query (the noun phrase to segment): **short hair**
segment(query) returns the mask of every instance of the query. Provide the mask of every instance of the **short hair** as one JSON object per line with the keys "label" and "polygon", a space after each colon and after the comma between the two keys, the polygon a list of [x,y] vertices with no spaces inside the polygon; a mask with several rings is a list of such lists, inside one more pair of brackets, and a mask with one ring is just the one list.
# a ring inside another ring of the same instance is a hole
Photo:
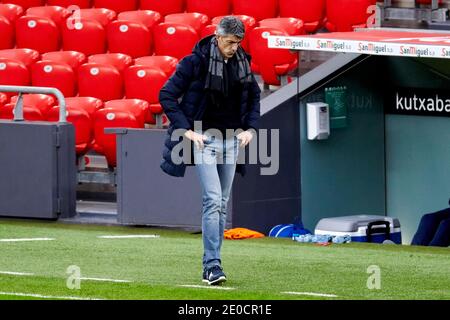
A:
{"label": "short hair", "polygon": [[233,35],[241,39],[244,38],[245,32],[245,27],[242,21],[238,18],[234,16],[227,16],[223,18],[222,18],[216,28],[216,34],[220,36]]}

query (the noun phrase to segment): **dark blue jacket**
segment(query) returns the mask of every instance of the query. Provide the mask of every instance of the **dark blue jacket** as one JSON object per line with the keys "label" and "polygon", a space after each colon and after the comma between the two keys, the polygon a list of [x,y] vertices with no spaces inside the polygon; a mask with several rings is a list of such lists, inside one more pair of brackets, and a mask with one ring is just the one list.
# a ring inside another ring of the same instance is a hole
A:
{"label": "dark blue jacket", "polygon": [[[163,152],[163,159],[160,166],[163,171],[172,176],[179,177],[183,177],[185,173],[186,165],[193,165],[193,161],[189,164],[182,163],[176,165],[171,159],[171,153],[173,149],[178,143],[182,142],[183,137],[176,141],[171,141],[171,134],[176,129],[194,129],[194,121],[201,121],[206,108],[207,99],[205,89],[205,82],[208,69],[210,50],[210,41],[213,36],[208,36],[197,43],[192,54],[182,59],[178,65],[176,71],[160,91],[159,99],[163,109],[170,121],[170,125],[167,131]],[[258,122],[260,115],[260,89],[253,76],[253,82],[244,84],[242,92],[240,111],[241,117],[242,127],[245,131],[250,128],[258,129]],[[239,163],[236,169],[242,176],[245,175],[245,165]],[[247,55],[249,62],[251,58]]]}

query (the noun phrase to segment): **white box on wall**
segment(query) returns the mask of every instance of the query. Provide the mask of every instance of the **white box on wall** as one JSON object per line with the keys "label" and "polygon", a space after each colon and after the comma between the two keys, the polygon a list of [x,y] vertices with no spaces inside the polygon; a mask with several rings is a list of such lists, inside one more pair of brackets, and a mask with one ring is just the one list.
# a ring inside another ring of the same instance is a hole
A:
{"label": "white box on wall", "polygon": [[329,105],[325,103],[321,102],[317,102],[313,103],[307,103],[307,111],[306,109],[307,117],[307,136],[308,140],[320,140],[327,139],[330,134],[330,124]]}

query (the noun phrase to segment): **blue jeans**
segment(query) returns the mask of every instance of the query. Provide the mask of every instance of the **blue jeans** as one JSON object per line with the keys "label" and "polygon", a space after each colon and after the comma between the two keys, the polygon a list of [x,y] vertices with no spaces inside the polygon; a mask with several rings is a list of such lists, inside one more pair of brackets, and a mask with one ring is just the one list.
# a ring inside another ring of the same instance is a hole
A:
{"label": "blue jeans", "polygon": [[236,137],[232,137],[227,139],[222,139],[206,134],[208,137],[204,144],[204,148],[199,149],[194,145],[194,159],[200,181],[202,188],[202,233],[204,250],[203,261],[203,268],[208,269],[216,265],[221,265],[221,249],[226,221],[227,206],[235,173],[238,154],[238,141]]}

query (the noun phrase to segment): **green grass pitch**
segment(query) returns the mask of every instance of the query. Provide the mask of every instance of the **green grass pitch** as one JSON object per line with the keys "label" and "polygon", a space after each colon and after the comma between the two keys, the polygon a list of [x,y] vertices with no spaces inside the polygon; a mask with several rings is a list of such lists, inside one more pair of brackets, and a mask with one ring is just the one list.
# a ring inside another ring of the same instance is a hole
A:
{"label": "green grass pitch", "polygon": [[[322,246],[294,242],[290,239],[275,239],[271,238],[239,240],[225,240],[222,253],[223,266],[229,280],[218,289],[209,287],[201,282],[201,267],[202,245],[201,235],[182,231],[165,229],[62,224],[58,222],[45,222],[10,220],[0,220],[0,239],[23,238],[54,238],[54,241],[16,242],[0,241],[0,299],[110,299],[193,300],[216,299],[241,300],[340,299],[344,300],[401,299],[450,299],[450,248],[439,248],[356,243]],[[67,273],[68,267],[74,265],[79,267],[81,278],[127,280],[131,282],[116,282],[81,280],[79,288],[69,289],[74,273]],[[133,235],[158,234],[160,238],[108,239],[97,238],[106,235]],[[373,280],[370,265],[379,268],[379,288],[369,289],[368,284]],[[285,292],[296,292],[302,294],[296,295]],[[7,274],[14,272],[25,274]]]}

